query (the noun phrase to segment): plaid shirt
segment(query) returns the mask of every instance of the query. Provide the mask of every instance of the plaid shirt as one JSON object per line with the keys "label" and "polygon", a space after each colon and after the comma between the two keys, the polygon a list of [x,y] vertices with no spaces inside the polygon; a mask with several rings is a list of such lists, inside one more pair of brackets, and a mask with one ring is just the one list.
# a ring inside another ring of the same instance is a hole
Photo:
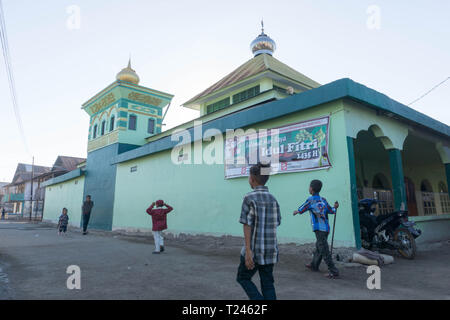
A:
{"label": "plaid shirt", "polygon": [[309,197],[305,203],[298,208],[298,212],[301,214],[309,210],[310,211],[311,223],[314,231],[320,231],[329,232],[330,230],[328,219],[328,214],[336,214],[336,209],[330,206],[325,198],[322,198],[318,193]]}
{"label": "plaid shirt", "polygon": [[[246,195],[243,200],[241,214],[239,222],[251,226],[251,249],[254,255],[254,260],[256,264],[263,265],[278,263],[278,251],[276,231],[281,222],[280,208],[278,202],[265,186],[257,186],[254,190]],[[245,257],[245,243],[240,254]]]}

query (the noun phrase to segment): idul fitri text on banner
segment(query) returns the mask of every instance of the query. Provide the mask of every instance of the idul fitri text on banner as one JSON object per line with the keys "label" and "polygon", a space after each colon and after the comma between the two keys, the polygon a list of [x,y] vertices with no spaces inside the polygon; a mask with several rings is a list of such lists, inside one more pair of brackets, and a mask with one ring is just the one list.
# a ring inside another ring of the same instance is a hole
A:
{"label": "idul fitri text on banner", "polygon": [[236,136],[230,139],[227,138],[225,144],[225,178],[233,178],[237,177],[248,176],[252,161],[263,159],[259,156],[264,154],[269,160],[271,156],[278,154],[278,162],[271,162],[271,170],[272,174],[315,170],[329,168],[331,165],[328,154],[329,117],[323,117],[267,130],[267,133],[253,133],[246,135]]}

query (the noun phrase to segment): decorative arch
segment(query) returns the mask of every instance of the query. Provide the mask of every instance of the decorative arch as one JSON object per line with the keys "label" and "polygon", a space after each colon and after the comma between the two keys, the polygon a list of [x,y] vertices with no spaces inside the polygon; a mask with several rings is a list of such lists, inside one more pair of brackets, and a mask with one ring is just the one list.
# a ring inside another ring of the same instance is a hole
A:
{"label": "decorative arch", "polygon": [[116,113],[117,115],[117,106],[113,106],[113,107],[109,109],[108,114],[108,116],[109,118],[114,110],[115,115]]}
{"label": "decorative arch", "polygon": [[386,150],[392,149],[395,148],[393,143],[392,141],[383,131],[378,125],[374,124],[375,125],[371,125],[368,129],[369,130],[374,134],[376,138],[379,138],[383,145]]}
{"label": "decorative arch", "polygon": [[420,190],[423,192],[433,192],[433,189],[431,184],[427,179],[423,179],[420,186]]}
{"label": "decorative arch", "polygon": [[443,163],[445,164],[450,163],[450,147],[445,145],[441,142],[437,142],[439,143],[436,143],[436,148],[438,152],[442,162]]}
{"label": "decorative arch", "polygon": [[346,102],[344,106],[346,111],[345,115],[346,129],[347,136],[357,139],[356,138],[360,131],[372,131],[376,137],[381,139],[386,149],[397,149],[402,150],[404,141],[408,135],[408,126],[393,119],[386,115],[381,115],[374,110],[365,108],[361,108],[359,103],[353,102]]}
{"label": "decorative arch", "polygon": [[[108,122],[107,126],[108,132],[109,132],[116,129],[117,127],[117,119],[118,111],[116,107],[115,106],[109,110],[108,115]],[[114,126],[115,127],[111,128],[111,120],[113,116],[114,118]]]}

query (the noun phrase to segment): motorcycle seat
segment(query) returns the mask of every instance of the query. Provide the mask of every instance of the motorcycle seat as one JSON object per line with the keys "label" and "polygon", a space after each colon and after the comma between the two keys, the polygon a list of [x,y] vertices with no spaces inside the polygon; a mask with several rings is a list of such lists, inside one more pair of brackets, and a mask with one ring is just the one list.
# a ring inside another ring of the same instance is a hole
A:
{"label": "motorcycle seat", "polygon": [[388,218],[397,214],[398,214],[397,212],[393,212],[391,213],[385,214],[376,216],[376,219],[377,223],[381,223],[384,220]]}

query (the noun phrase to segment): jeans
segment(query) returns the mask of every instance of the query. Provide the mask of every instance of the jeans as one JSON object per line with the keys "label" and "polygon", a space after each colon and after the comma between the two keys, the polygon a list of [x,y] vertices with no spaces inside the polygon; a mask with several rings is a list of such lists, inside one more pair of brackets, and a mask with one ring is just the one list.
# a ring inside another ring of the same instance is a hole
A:
{"label": "jeans", "polygon": [[330,253],[327,239],[328,237],[328,232],[320,231],[315,231],[316,239],[316,248],[311,265],[314,270],[318,270],[323,257],[328,267],[329,272],[334,275],[338,275],[339,273],[338,269],[336,268],[334,264]]}
{"label": "jeans", "polygon": [[154,240],[155,246],[155,252],[160,252],[161,248],[161,246],[164,246],[164,240],[162,235],[162,231],[153,231]]}
{"label": "jeans", "polygon": [[86,214],[83,214],[83,232],[86,232],[90,217],[90,213]]}
{"label": "jeans", "polygon": [[[254,269],[248,270],[245,264],[245,258],[241,254],[240,264],[238,270],[237,277],[237,281],[242,287],[248,296],[250,300],[276,300],[276,294],[274,285],[273,270],[274,264],[263,265],[259,265],[255,263]],[[259,272],[262,294],[258,290],[256,286],[251,279],[257,271]]]}

